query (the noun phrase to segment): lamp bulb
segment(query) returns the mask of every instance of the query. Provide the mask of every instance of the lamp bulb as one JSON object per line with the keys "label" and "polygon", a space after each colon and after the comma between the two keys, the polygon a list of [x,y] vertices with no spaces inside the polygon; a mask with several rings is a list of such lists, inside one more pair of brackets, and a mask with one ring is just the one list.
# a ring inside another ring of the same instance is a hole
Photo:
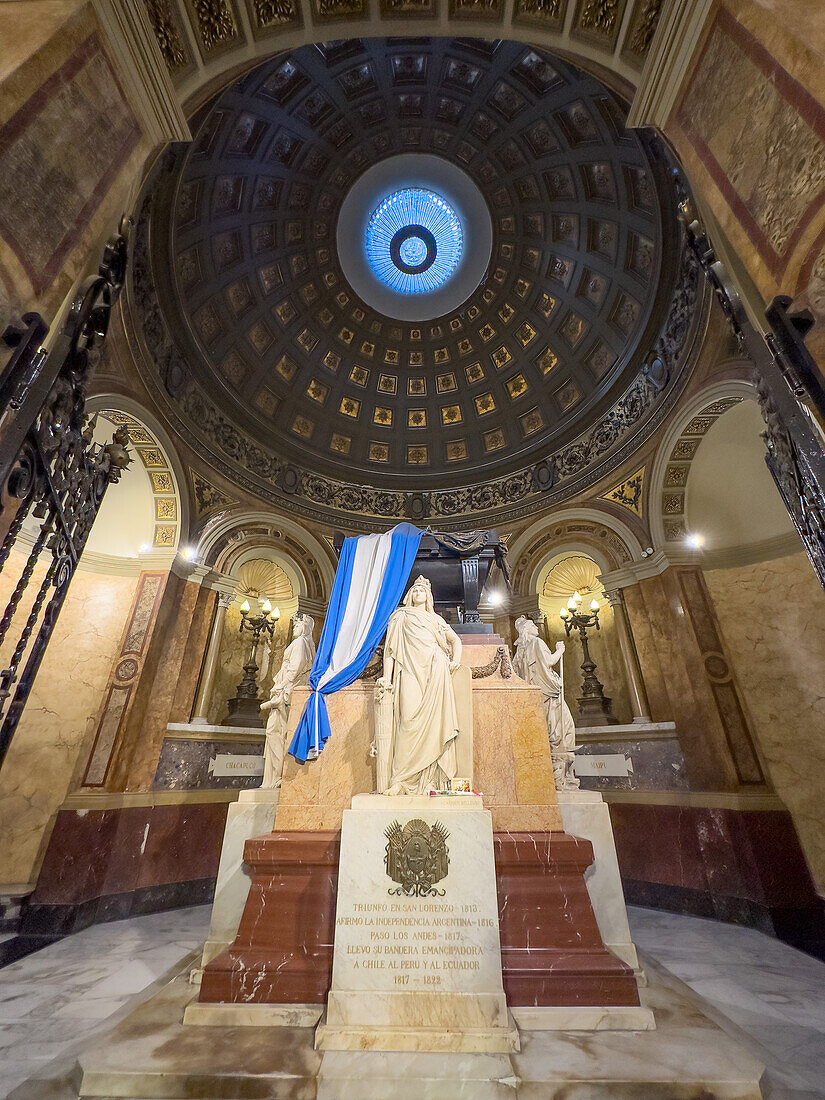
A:
{"label": "lamp bulb", "polygon": [[591,612],[595,612],[599,610],[599,605],[598,600],[594,598],[591,601],[589,605]]}
{"label": "lamp bulb", "polygon": [[575,598],[572,595],[567,602],[567,608],[571,611],[575,611],[577,606]]}
{"label": "lamp bulb", "polygon": [[272,609],[271,601],[267,597],[262,604],[262,610],[266,616],[268,615]]}
{"label": "lamp bulb", "polygon": [[247,614],[250,610],[250,604],[248,599],[245,599],[240,608],[242,614]]}
{"label": "lamp bulb", "polygon": [[566,620],[569,616],[569,612],[566,608],[562,607],[559,611],[559,615],[562,620]]}
{"label": "lamp bulb", "polygon": [[280,617],[280,610],[277,606],[271,609],[271,618],[273,622],[277,622]]}
{"label": "lamp bulb", "polygon": [[578,590],[574,592],[574,593],[572,598],[577,606],[582,603],[582,597]]}

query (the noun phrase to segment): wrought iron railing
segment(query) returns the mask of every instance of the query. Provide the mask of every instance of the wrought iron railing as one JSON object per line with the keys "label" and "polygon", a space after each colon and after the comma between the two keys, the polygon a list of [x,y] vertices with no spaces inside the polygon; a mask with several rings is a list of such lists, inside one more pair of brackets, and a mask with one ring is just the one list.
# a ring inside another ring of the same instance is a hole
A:
{"label": "wrought iron railing", "polygon": [[[0,574],[11,569],[12,551],[22,547],[22,563],[0,619],[0,644],[8,655],[0,664],[0,765],[2,765],[42,661],[77,564],[109,484],[119,480],[120,472],[129,462],[127,431],[119,427],[109,445],[94,444],[95,418],[89,418],[84,410],[89,381],[126,273],[129,220],[123,219],[118,233],[108,243],[97,275],[87,279],[78,291],[61,330],[49,349],[42,348],[48,327],[39,313],[24,313],[21,325],[8,325],[0,338],[13,352],[0,373]],[[27,590],[40,567],[43,571],[32,603],[26,599]]]}
{"label": "wrought iron railing", "polygon": [[825,589],[825,386],[822,374],[804,342],[814,319],[808,311],[790,313],[791,298],[778,295],[766,310],[768,328],[764,336],[752,324],[723,264],[719,260],[683,186],[680,213],[691,245],[712,286],[742,352],[754,362],[757,394],[765,425],[766,462],[818,578]]}

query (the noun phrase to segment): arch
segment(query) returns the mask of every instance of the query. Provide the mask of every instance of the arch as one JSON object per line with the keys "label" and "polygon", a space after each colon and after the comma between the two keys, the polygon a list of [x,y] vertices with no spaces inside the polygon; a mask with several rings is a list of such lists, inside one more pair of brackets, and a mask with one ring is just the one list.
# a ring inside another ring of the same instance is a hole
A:
{"label": "arch", "polygon": [[327,600],[331,591],[334,574],[331,552],[313,535],[294,521],[281,515],[259,511],[244,511],[221,515],[206,524],[196,550],[197,560],[223,572],[230,572],[233,565],[255,556],[261,556],[261,550],[270,549],[291,564],[296,595]]}
{"label": "arch", "polygon": [[641,558],[642,548],[637,538],[623,521],[596,508],[579,507],[566,509],[541,518],[516,539],[509,549],[514,589],[521,595],[537,593],[538,580],[548,561],[559,554],[579,552],[594,559],[604,573],[623,567],[632,560]]}
{"label": "arch", "polygon": [[[691,462],[706,431],[726,411],[743,400],[757,400],[755,385],[744,378],[734,379],[730,378],[705,387],[684,404],[673,417],[656,451],[651,469],[649,519],[655,549],[676,549],[687,534],[685,523],[685,491]],[[736,359],[730,365],[746,369],[750,365]]]}
{"label": "arch", "polygon": [[[169,568],[188,534],[189,504],[182,464],[167,432],[154,415],[136,400],[114,393],[99,393],[86,401],[86,413],[99,416],[97,434],[108,439],[118,426],[125,425],[130,435],[129,449],[135,461],[143,468],[147,477],[152,513],[142,545],[134,547],[135,555],[115,554],[93,549],[94,543],[84,551],[80,567],[88,571],[116,574],[137,573],[147,568]],[[102,512],[104,522],[107,504],[118,490],[116,486],[106,492]]]}

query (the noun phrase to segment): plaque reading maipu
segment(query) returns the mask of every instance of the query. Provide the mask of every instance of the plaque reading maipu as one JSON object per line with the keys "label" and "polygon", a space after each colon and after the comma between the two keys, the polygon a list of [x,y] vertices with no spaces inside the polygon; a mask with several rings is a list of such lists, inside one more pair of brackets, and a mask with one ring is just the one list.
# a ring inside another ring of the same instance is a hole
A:
{"label": "plaque reading maipu", "polygon": [[446,843],[449,833],[441,823],[436,821],[431,828],[422,819],[413,819],[402,827],[396,819],[384,832],[388,840],[385,853],[385,865],[388,876],[400,885],[396,888],[388,888],[388,894],[419,897],[444,896],[447,891],[438,889],[434,884],[445,878],[449,867],[449,857]]}

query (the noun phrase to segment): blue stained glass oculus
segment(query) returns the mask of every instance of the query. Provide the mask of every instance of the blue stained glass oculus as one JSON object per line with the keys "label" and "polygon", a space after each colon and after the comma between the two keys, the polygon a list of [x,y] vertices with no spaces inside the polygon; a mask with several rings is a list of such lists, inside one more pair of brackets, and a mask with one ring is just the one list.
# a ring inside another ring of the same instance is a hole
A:
{"label": "blue stained glass oculus", "polygon": [[455,272],[462,255],[463,237],[459,219],[450,205],[434,192],[419,188],[406,188],[394,192],[385,198],[373,212],[367,225],[365,247],[367,260],[378,279],[393,290],[403,294],[427,293],[439,287]]}

